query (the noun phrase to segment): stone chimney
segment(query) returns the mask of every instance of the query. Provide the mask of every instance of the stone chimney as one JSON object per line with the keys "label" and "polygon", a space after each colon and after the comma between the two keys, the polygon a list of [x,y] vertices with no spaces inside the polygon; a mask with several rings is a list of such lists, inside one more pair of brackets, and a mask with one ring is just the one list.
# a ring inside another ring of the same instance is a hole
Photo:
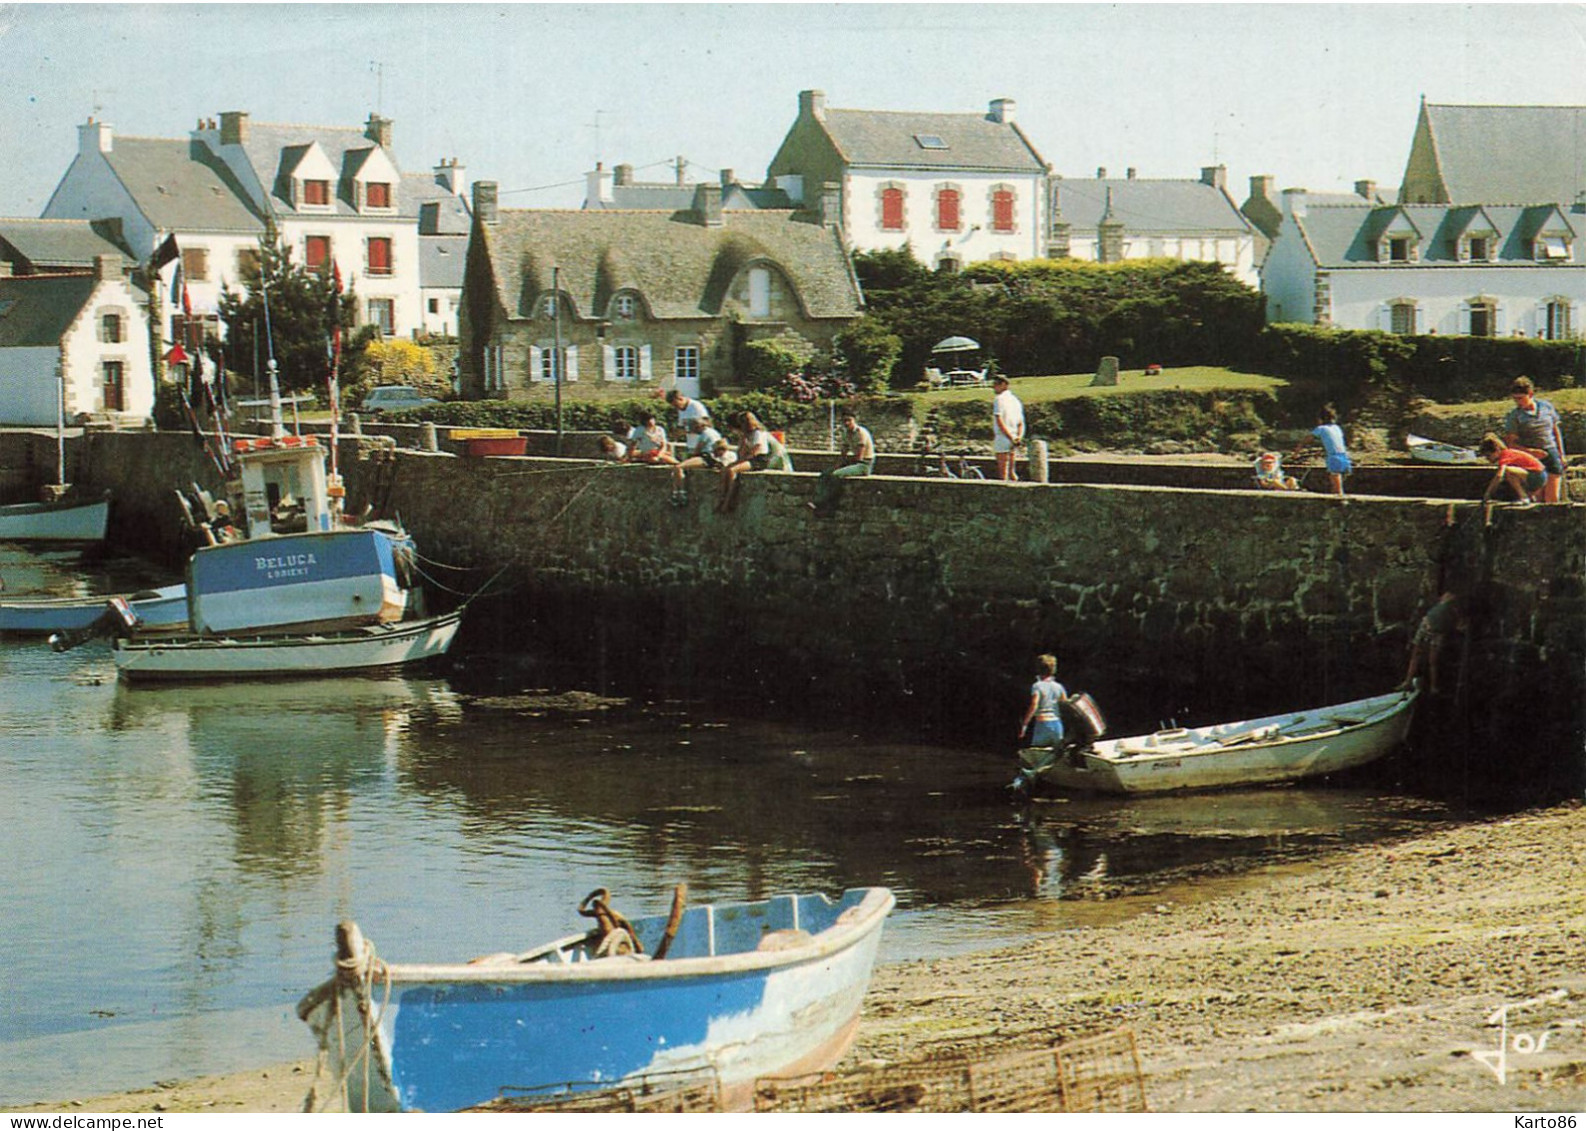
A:
{"label": "stone chimney", "polygon": [[596,169],[586,174],[586,193],[585,208],[613,204],[612,183],[612,174],[605,170],[603,164],[597,161]]}
{"label": "stone chimney", "polygon": [[93,277],[96,281],[102,282],[120,279],[124,277],[122,256],[110,254],[102,254],[94,256]]}
{"label": "stone chimney", "polygon": [[1049,184],[1049,239],[1046,253],[1048,258],[1067,258],[1071,252],[1071,224],[1062,216],[1060,186],[1057,180],[1053,179]]}
{"label": "stone chimney", "polygon": [[1106,167],[1098,167],[1096,173],[1096,178],[1099,180],[1103,180],[1107,179],[1107,171]]}
{"label": "stone chimney", "polygon": [[1098,225],[1098,261],[1106,263],[1123,261],[1124,256],[1124,223],[1113,214],[1112,191],[1110,187],[1107,191],[1105,212]]}
{"label": "stone chimney", "polygon": [[1215,166],[1202,167],[1200,178],[1201,183],[1211,186],[1220,190],[1226,190],[1226,166],[1219,165]]}
{"label": "stone chimney", "polygon": [[465,175],[465,169],[455,157],[448,160],[443,158],[434,168],[434,175],[436,183],[444,188],[455,197],[463,194]]}
{"label": "stone chimney", "polygon": [[823,120],[825,115],[825,92],[818,90],[806,90],[799,93],[799,117],[804,118],[811,118],[818,121]]}
{"label": "stone chimney", "polygon": [[1000,124],[1011,125],[1015,122],[1016,114],[1016,101],[1006,97],[992,100],[989,105],[988,120]]}
{"label": "stone chimney", "polygon": [[823,182],[819,203],[819,221],[823,226],[840,228],[843,222],[842,211],[842,196],[840,183],[835,182]]}
{"label": "stone chimney", "polygon": [[720,171],[720,182],[724,191],[731,187],[737,183],[734,169],[725,168]]}
{"label": "stone chimney", "polygon": [[619,186],[630,186],[634,183],[633,168],[632,164],[619,164],[614,167],[614,185]]}
{"label": "stone chimney", "polygon": [[1364,179],[1355,181],[1354,190],[1357,195],[1375,204],[1377,195],[1377,185],[1374,180]]}
{"label": "stone chimney", "polygon": [[498,221],[498,181],[476,181],[472,184],[473,206],[473,214],[480,223],[493,224]]}
{"label": "stone chimney", "polygon": [[1282,197],[1282,213],[1302,218],[1306,213],[1305,199],[1308,189],[1301,187],[1296,187],[1283,190]]}
{"label": "stone chimney", "polygon": [[85,153],[97,152],[108,153],[113,151],[113,128],[107,123],[99,122],[90,117],[84,125],[78,127],[80,152]]}
{"label": "stone chimney", "polygon": [[723,225],[722,206],[722,189],[719,183],[703,182],[695,187],[693,208],[703,225],[708,228],[718,228]]}
{"label": "stone chimney", "polygon": [[248,137],[248,113],[239,111],[221,112],[220,121],[220,145],[239,145],[245,143]]}
{"label": "stone chimney", "polygon": [[1137,171],[1135,167],[1128,167],[1126,171],[1126,178],[1131,181],[1136,179]]}
{"label": "stone chimney", "polygon": [[1281,226],[1282,213],[1272,194],[1275,178],[1270,175],[1258,175],[1249,177],[1250,187],[1249,197],[1240,207],[1240,212],[1264,235],[1270,239],[1275,239]]}
{"label": "stone chimney", "polygon": [[367,122],[364,136],[384,149],[390,149],[392,145],[392,132],[393,120],[371,112]]}
{"label": "stone chimney", "polygon": [[674,158],[675,180],[676,187],[681,188],[686,187],[687,183],[687,161],[683,155],[679,155]]}

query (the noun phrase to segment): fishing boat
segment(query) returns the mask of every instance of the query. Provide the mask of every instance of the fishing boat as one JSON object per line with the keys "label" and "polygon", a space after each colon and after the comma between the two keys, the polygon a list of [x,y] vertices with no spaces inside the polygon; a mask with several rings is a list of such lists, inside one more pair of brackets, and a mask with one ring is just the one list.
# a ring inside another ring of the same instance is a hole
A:
{"label": "fishing boat", "polygon": [[104,540],[108,524],[110,502],[108,494],[94,499],[68,499],[58,502],[23,503],[0,506],[0,541],[52,542],[57,543],[96,543]]}
{"label": "fishing boat", "polygon": [[851,889],[834,901],[821,894],[783,895],[755,902],[684,907],[686,888],[679,887],[670,913],[628,922],[610,910],[604,890],[591,893],[580,907],[598,926],[522,953],[435,964],[400,964],[381,960],[353,922],[338,925],[336,974],[302,998],[297,1014],[311,1026],[349,1111],[459,1110],[514,1091],[548,1095],[611,1089],[650,1079],[708,1075],[720,1086],[727,1107],[748,1106],[756,1077],[814,1071],[834,1065],[853,1037],[893,894],[883,887]]}
{"label": "fishing boat", "polygon": [[440,616],[358,626],[335,631],[296,633],[152,636],[137,634],[115,638],[111,650],[120,676],[129,681],[312,677],[351,672],[367,672],[419,663],[445,654],[452,644],[465,610],[461,609]]}
{"label": "fishing boat", "polygon": [[[0,601],[0,632],[43,635],[85,630],[104,616],[110,596],[40,597],[23,597]],[[186,630],[188,622],[186,586],[177,584],[115,595],[126,602],[137,616],[141,631],[147,633],[166,633]]]}
{"label": "fishing boat", "polygon": [[1406,438],[1406,447],[1412,458],[1424,462],[1448,464],[1478,464],[1482,462],[1477,452],[1472,449],[1449,444],[1410,433]]}
{"label": "fishing boat", "polygon": [[1304,711],[1198,728],[1172,728],[1147,735],[1098,741],[1069,752],[1030,747],[1021,753],[1021,774],[1061,788],[1118,794],[1210,789],[1284,782],[1338,772],[1374,762],[1404,742],[1419,690],[1412,689]]}

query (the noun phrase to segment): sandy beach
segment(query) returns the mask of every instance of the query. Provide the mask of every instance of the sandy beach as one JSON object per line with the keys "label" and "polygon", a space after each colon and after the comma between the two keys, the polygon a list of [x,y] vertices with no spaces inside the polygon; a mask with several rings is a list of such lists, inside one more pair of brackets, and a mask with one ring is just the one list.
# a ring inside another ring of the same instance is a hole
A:
{"label": "sandy beach", "polygon": [[[1200,882],[1191,901],[1165,894],[1129,896],[1090,926],[1056,928],[1012,949],[879,968],[846,1067],[971,1054],[1128,1027],[1138,1042],[1149,1106],[1156,1111],[1582,1111],[1586,1101],[1586,808],[1577,803],[1433,832],[1414,839],[1347,850],[1317,861]],[[17,1110],[99,1112],[299,1111],[315,1073],[311,1060],[271,1068]]]}

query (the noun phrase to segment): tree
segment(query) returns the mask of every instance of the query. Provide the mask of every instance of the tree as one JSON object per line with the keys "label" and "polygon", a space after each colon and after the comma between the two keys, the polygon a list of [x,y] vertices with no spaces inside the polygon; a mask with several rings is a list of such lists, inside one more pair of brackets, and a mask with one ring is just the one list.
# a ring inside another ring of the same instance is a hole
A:
{"label": "tree", "polygon": [[226,325],[229,369],[254,374],[262,389],[267,376],[266,361],[275,357],[282,392],[322,390],[330,367],[328,344],[334,316],[345,330],[352,326],[357,301],[350,290],[337,299],[334,279],[327,273],[294,263],[291,249],[282,243],[272,223],[260,239],[256,261],[244,263],[241,279],[242,294],[227,288],[220,298],[220,316]]}

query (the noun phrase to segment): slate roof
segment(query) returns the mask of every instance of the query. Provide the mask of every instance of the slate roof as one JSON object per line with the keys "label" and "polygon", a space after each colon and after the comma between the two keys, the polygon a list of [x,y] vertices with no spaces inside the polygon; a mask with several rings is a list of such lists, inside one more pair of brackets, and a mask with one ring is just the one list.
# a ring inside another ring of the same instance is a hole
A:
{"label": "slate roof", "polygon": [[[1309,205],[1303,214],[1293,218],[1321,267],[1378,266],[1373,243],[1396,213],[1403,211],[1421,235],[1417,267],[1449,266],[1463,270],[1482,267],[1458,261],[1455,239],[1473,217],[1470,209],[1459,206],[1429,204],[1373,206],[1363,202],[1350,205]],[[1572,259],[1565,261],[1535,261],[1529,244],[1543,224],[1560,214],[1551,204],[1526,206],[1488,205],[1479,211],[1497,227],[1499,245],[1496,259],[1485,266],[1544,268],[1586,263],[1579,222],[1567,223],[1576,236],[1571,242]]]}
{"label": "slate roof", "polygon": [[23,261],[35,271],[93,268],[97,255],[116,255],[129,262],[135,258],[131,252],[110,236],[107,227],[98,221],[80,220],[2,218],[0,222],[0,259]]}
{"label": "slate roof", "polygon": [[1455,105],[1427,103],[1425,109],[1439,168],[1451,202],[1512,203],[1543,201],[1572,205],[1586,189],[1586,106],[1553,106]]}
{"label": "slate roof", "polygon": [[[241,147],[260,182],[269,194],[271,208],[282,214],[294,214],[296,210],[291,202],[291,174],[311,148],[316,143],[335,171],[337,179],[333,185],[331,214],[352,217],[360,215],[344,194],[344,186],[378,146],[358,127],[331,127],[258,123],[250,121]],[[327,215],[323,206],[310,209],[314,215]],[[398,208],[404,207],[399,191]]]}
{"label": "slate roof", "polygon": [[[637,183],[611,186],[612,202],[586,201],[586,208],[607,210],[661,209],[675,211],[692,208],[697,185],[691,184],[681,186],[657,183]],[[725,209],[790,209],[796,206],[783,190],[772,187],[743,185],[734,183],[723,191],[723,205]]]}
{"label": "slate roof", "polygon": [[65,333],[87,303],[98,282],[90,276],[75,275],[71,276],[32,276],[0,279],[0,348],[23,347],[58,347]]}
{"label": "slate roof", "polygon": [[413,173],[403,174],[397,200],[399,215],[418,219],[420,235],[467,235],[471,227],[471,214],[464,198],[451,192],[437,182],[432,174]]}
{"label": "slate roof", "polygon": [[159,230],[260,232],[263,226],[262,220],[229,170],[203,144],[189,140],[116,137],[111,151],[103,156],[150,223]]}
{"label": "slate roof", "polygon": [[1244,235],[1253,232],[1253,226],[1222,190],[1198,180],[1178,179],[1059,179],[1054,181],[1061,218],[1077,229],[1095,229],[1107,208],[1107,194],[1111,189],[1113,218],[1122,222],[1126,232],[1150,234],[1205,233],[1211,232]]}
{"label": "slate roof", "polygon": [[422,236],[419,241],[419,284],[421,288],[459,288],[463,286],[468,235],[446,235],[442,236]]}
{"label": "slate roof", "polygon": [[[1017,173],[1044,173],[1046,164],[1016,124],[997,123],[979,114],[826,109],[820,122],[848,165],[929,169],[955,169]],[[923,148],[918,137],[939,137],[946,146],[941,149]]]}
{"label": "slate roof", "polygon": [[612,294],[621,289],[637,290],[652,317],[659,319],[717,318],[731,280],[753,259],[764,257],[788,275],[810,318],[850,318],[860,313],[861,297],[838,233],[789,211],[723,211],[723,227],[707,228],[690,212],[579,210],[501,210],[497,223],[480,225],[498,289],[499,304],[513,317],[528,316],[538,296],[550,290],[554,266],[579,318],[605,313]]}

